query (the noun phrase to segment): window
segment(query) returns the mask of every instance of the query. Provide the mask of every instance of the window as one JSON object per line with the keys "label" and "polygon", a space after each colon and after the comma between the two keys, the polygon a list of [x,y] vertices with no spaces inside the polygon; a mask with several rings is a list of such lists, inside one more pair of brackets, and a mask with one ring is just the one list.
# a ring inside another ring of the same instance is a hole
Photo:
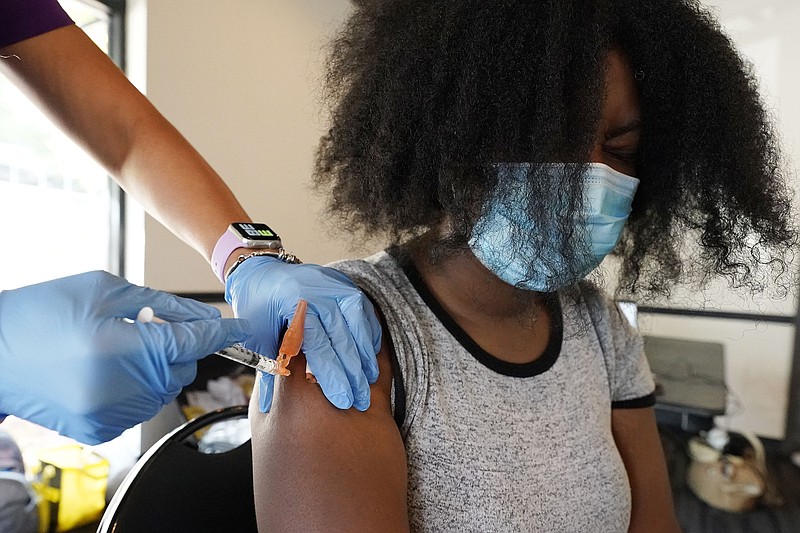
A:
{"label": "window", "polygon": [[[4,252],[5,261],[0,262],[0,288],[7,289],[90,270],[101,269],[121,274],[121,212],[122,194],[103,169],[54,126],[6,77],[0,76],[0,247]],[[120,57],[122,2],[85,0],[60,0],[62,5],[76,23],[108,54],[110,50]]]}

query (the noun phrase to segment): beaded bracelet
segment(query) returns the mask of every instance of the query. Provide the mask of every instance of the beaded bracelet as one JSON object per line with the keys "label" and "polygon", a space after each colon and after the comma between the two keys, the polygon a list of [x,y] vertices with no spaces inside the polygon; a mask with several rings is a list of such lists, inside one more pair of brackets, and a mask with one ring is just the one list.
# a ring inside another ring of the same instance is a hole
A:
{"label": "beaded bracelet", "polygon": [[287,263],[294,264],[301,264],[302,262],[293,254],[287,252],[281,247],[278,251],[272,250],[256,251],[246,255],[240,255],[227,271],[224,278],[227,280],[231,273],[246,260],[254,257],[265,256],[270,256]]}

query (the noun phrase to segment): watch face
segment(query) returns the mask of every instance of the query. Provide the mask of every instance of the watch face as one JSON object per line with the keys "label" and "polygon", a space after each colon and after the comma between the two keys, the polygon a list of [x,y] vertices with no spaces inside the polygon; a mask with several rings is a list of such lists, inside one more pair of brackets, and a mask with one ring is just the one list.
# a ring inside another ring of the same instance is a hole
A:
{"label": "watch face", "polygon": [[260,242],[269,242],[279,240],[279,236],[270,228],[266,224],[260,223],[232,223],[231,225],[240,235],[245,240]]}

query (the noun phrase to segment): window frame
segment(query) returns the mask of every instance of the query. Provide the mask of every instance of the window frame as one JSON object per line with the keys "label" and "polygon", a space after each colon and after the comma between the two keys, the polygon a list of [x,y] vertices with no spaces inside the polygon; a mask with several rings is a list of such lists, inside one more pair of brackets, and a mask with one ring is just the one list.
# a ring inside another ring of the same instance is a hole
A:
{"label": "window frame", "polygon": [[[108,271],[121,277],[125,277],[126,251],[126,194],[118,184],[109,175],[109,228]],[[126,0],[80,0],[88,4],[94,3],[103,5],[107,8],[109,18],[108,53],[113,62],[124,72],[126,71],[125,53],[126,31]]]}

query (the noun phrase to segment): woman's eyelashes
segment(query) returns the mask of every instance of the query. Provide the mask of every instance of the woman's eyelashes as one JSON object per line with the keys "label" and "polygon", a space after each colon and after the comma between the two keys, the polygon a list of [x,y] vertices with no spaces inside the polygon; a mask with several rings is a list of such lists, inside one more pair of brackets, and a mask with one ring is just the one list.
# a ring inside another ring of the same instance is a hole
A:
{"label": "woman's eyelashes", "polygon": [[603,147],[603,153],[617,161],[622,162],[628,164],[635,164],[637,161],[637,155],[638,153],[636,149],[629,149],[609,148]]}
{"label": "woman's eyelashes", "polygon": [[639,121],[633,121],[620,127],[605,132],[599,140],[597,146],[602,152],[602,159],[610,166],[621,172],[631,175],[635,174],[635,167],[638,160],[638,153],[641,125]]}

